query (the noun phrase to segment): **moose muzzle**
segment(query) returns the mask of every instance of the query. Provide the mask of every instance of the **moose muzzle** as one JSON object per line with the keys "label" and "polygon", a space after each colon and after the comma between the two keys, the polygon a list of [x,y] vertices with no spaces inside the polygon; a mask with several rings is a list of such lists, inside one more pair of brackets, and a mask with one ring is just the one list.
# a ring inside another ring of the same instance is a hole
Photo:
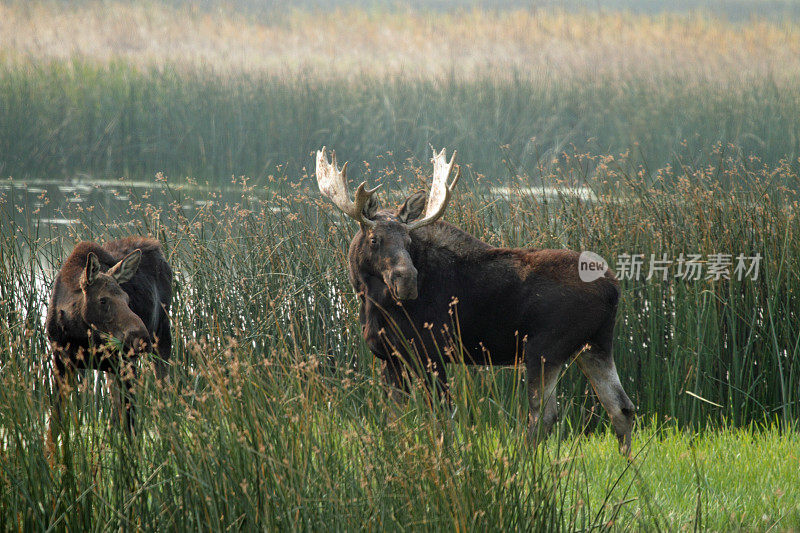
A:
{"label": "moose muzzle", "polygon": [[418,297],[417,274],[417,269],[411,265],[406,267],[400,267],[392,269],[389,274],[389,279],[385,280],[387,285],[395,297],[399,300],[413,300]]}
{"label": "moose muzzle", "polygon": [[118,320],[115,336],[123,342],[124,349],[125,353],[139,354],[152,352],[152,345],[149,332],[139,316],[131,311],[124,313],[120,313]]}
{"label": "moose muzzle", "polygon": [[142,328],[142,329],[137,328],[128,331],[124,334],[123,341],[126,351],[133,350],[133,353],[137,354],[144,353],[152,352],[152,346],[149,335],[146,329]]}

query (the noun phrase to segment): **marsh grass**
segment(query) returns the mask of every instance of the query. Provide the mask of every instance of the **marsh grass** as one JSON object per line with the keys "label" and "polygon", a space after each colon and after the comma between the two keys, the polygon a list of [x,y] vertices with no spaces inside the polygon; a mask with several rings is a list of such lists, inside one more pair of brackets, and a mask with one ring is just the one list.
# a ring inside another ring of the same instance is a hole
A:
{"label": "marsh grass", "polygon": [[[138,69],[123,61],[99,65],[76,59],[70,62],[8,63],[0,66],[0,174],[17,178],[60,178],[66,181],[82,175],[115,179],[121,176],[150,179],[157,171],[176,178],[190,176],[223,185],[233,176],[247,175],[260,179],[279,171],[296,179],[304,173],[310,151],[324,145],[337,146],[345,158],[364,161],[372,167],[403,166],[407,160],[427,161],[429,143],[451,147],[470,155],[473,170],[501,184],[522,173],[540,180],[539,169],[563,167],[566,153],[601,155],[625,152],[651,169],[684,164],[701,167],[716,163],[713,150],[722,144],[742,160],[754,154],[773,168],[783,159],[794,163],[800,151],[800,101],[791,96],[796,85],[759,79],[721,85],[688,82],[682,77],[539,78],[518,72],[509,78],[488,74],[467,79],[446,75],[440,80],[382,79],[367,75],[327,79],[312,72],[286,76],[245,72],[227,76],[208,70]],[[596,173],[592,165],[584,173]]]}
{"label": "marsh grass", "polygon": [[[789,165],[771,167],[721,156],[719,167],[647,172],[621,157],[592,162],[603,174],[593,179],[577,172],[588,164],[581,155],[564,163],[574,170],[542,175],[543,182],[561,192],[546,202],[529,190],[527,176],[511,182],[508,195],[492,195],[480,175],[467,174],[446,219],[496,245],[593,249],[613,262],[618,253],[760,253],[764,257],[758,281],[624,281],[615,348],[616,364],[643,423],[634,438],[635,459],[630,466],[617,454],[603,414],[589,439],[580,437],[586,383],[571,367],[558,388],[563,423],[546,445],[533,449],[525,444],[524,372],[518,368],[451,368],[455,411],[434,407],[417,383],[404,403],[389,402],[380,384],[378,366],[361,341],[356,303],[346,280],[345,252],[354,227],[313,190],[278,178],[269,188],[240,182],[241,199],[232,203],[209,191],[193,212],[184,209],[186,197],[200,190],[163,178],[159,190],[132,196],[126,212],[116,214],[75,203],[64,216],[83,221],[62,233],[15,212],[26,208],[7,193],[2,200],[0,292],[0,515],[4,528],[211,528],[260,526],[272,529],[444,529],[546,529],[723,527],[799,527],[796,480],[798,396],[798,233],[796,188],[774,188],[773,183],[797,184],[797,176]],[[170,383],[156,383],[145,359],[137,388],[137,432],[131,440],[111,422],[110,403],[91,373],[77,383],[66,404],[69,429],[55,454],[48,454],[44,438],[51,392],[49,352],[42,326],[48,288],[58,266],[78,238],[105,240],[132,232],[159,236],[176,274],[172,318],[174,342]],[[406,167],[373,173],[395,202],[426,170]],[[592,189],[595,201],[568,194],[576,184]]]}
{"label": "marsh grass", "polygon": [[207,10],[156,3],[85,2],[63,10],[58,2],[0,3],[0,176],[18,178],[150,178],[159,171],[176,179],[190,176],[222,185],[233,175],[263,178],[280,166],[287,175],[299,179],[312,149],[332,144],[348,159],[368,162],[372,167],[401,166],[410,158],[425,162],[429,143],[469,153],[474,170],[500,183],[524,173],[536,179],[538,166],[560,167],[564,153],[616,154],[626,152],[653,170],[682,162],[698,166],[718,163],[711,154],[716,145],[732,146],[742,159],[754,155],[773,168],[785,159],[795,164],[800,151],[800,104],[798,88],[800,33],[794,18],[774,23],[758,18],[736,23],[701,14],[646,16],[621,11],[507,10],[445,10],[356,9],[275,12],[268,18],[255,18],[227,9]]}

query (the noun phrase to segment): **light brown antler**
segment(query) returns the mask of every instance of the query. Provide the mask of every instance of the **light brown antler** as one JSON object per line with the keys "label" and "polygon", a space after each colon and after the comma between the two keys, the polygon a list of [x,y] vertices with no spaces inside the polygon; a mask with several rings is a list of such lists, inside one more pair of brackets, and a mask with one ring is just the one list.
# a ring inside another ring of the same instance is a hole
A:
{"label": "light brown antler", "polygon": [[[431,188],[428,197],[424,214],[422,218],[408,224],[409,231],[432,223],[439,219],[443,214],[449,202],[453,190],[460,177],[460,167],[454,164],[457,151],[454,151],[450,161],[447,161],[444,148],[438,155],[434,149],[433,154],[432,162],[434,166],[433,178]],[[448,187],[447,182],[454,166],[456,167],[456,176]]]}
{"label": "light brown antler", "polygon": [[316,173],[319,190],[326,196],[343,212],[361,224],[370,227],[374,226],[375,222],[364,217],[363,209],[370,197],[379,189],[380,185],[372,189],[366,189],[366,182],[362,182],[356,190],[355,201],[350,201],[347,189],[346,169],[348,164],[346,161],[341,170],[338,169],[335,151],[331,152],[331,162],[328,163],[325,146],[317,152],[316,165]]}

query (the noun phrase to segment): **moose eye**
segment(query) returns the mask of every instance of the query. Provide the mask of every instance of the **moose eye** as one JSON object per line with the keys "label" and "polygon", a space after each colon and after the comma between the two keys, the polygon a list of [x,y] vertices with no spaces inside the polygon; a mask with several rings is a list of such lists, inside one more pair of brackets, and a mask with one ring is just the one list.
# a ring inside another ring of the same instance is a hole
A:
{"label": "moose eye", "polygon": [[370,239],[370,243],[372,247],[376,246],[379,244],[379,240],[375,237],[373,237]]}
{"label": "moose eye", "polygon": [[108,299],[107,297],[104,297],[100,298],[100,304],[105,306],[106,305],[108,304]]}

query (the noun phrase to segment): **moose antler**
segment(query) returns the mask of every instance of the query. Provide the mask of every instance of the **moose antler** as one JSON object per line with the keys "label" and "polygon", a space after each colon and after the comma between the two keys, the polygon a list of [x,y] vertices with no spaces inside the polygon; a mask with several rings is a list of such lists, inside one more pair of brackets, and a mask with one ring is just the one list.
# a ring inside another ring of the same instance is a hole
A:
{"label": "moose antler", "polygon": [[[409,231],[432,223],[439,219],[443,214],[451,197],[452,192],[461,175],[460,171],[460,167],[454,164],[457,152],[454,151],[449,162],[447,161],[444,147],[441,152],[437,154],[433,148],[433,157],[431,160],[434,166],[433,178],[430,192],[428,197],[424,214],[422,218],[408,224]],[[448,187],[447,182],[454,166],[456,167],[456,176]]]}
{"label": "moose antler", "polygon": [[331,162],[328,163],[325,146],[317,152],[316,165],[316,173],[319,190],[326,196],[343,212],[358,222],[368,227],[373,227],[375,222],[364,217],[363,209],[370,197],[379,189],[380,185],[372,189],[366,189],[366,182],[362,182],[357,188],[354,202],[348,198],[346,172],[348,163],[346,161],[341,170],[338,169],[335,151],[331,152]]}

